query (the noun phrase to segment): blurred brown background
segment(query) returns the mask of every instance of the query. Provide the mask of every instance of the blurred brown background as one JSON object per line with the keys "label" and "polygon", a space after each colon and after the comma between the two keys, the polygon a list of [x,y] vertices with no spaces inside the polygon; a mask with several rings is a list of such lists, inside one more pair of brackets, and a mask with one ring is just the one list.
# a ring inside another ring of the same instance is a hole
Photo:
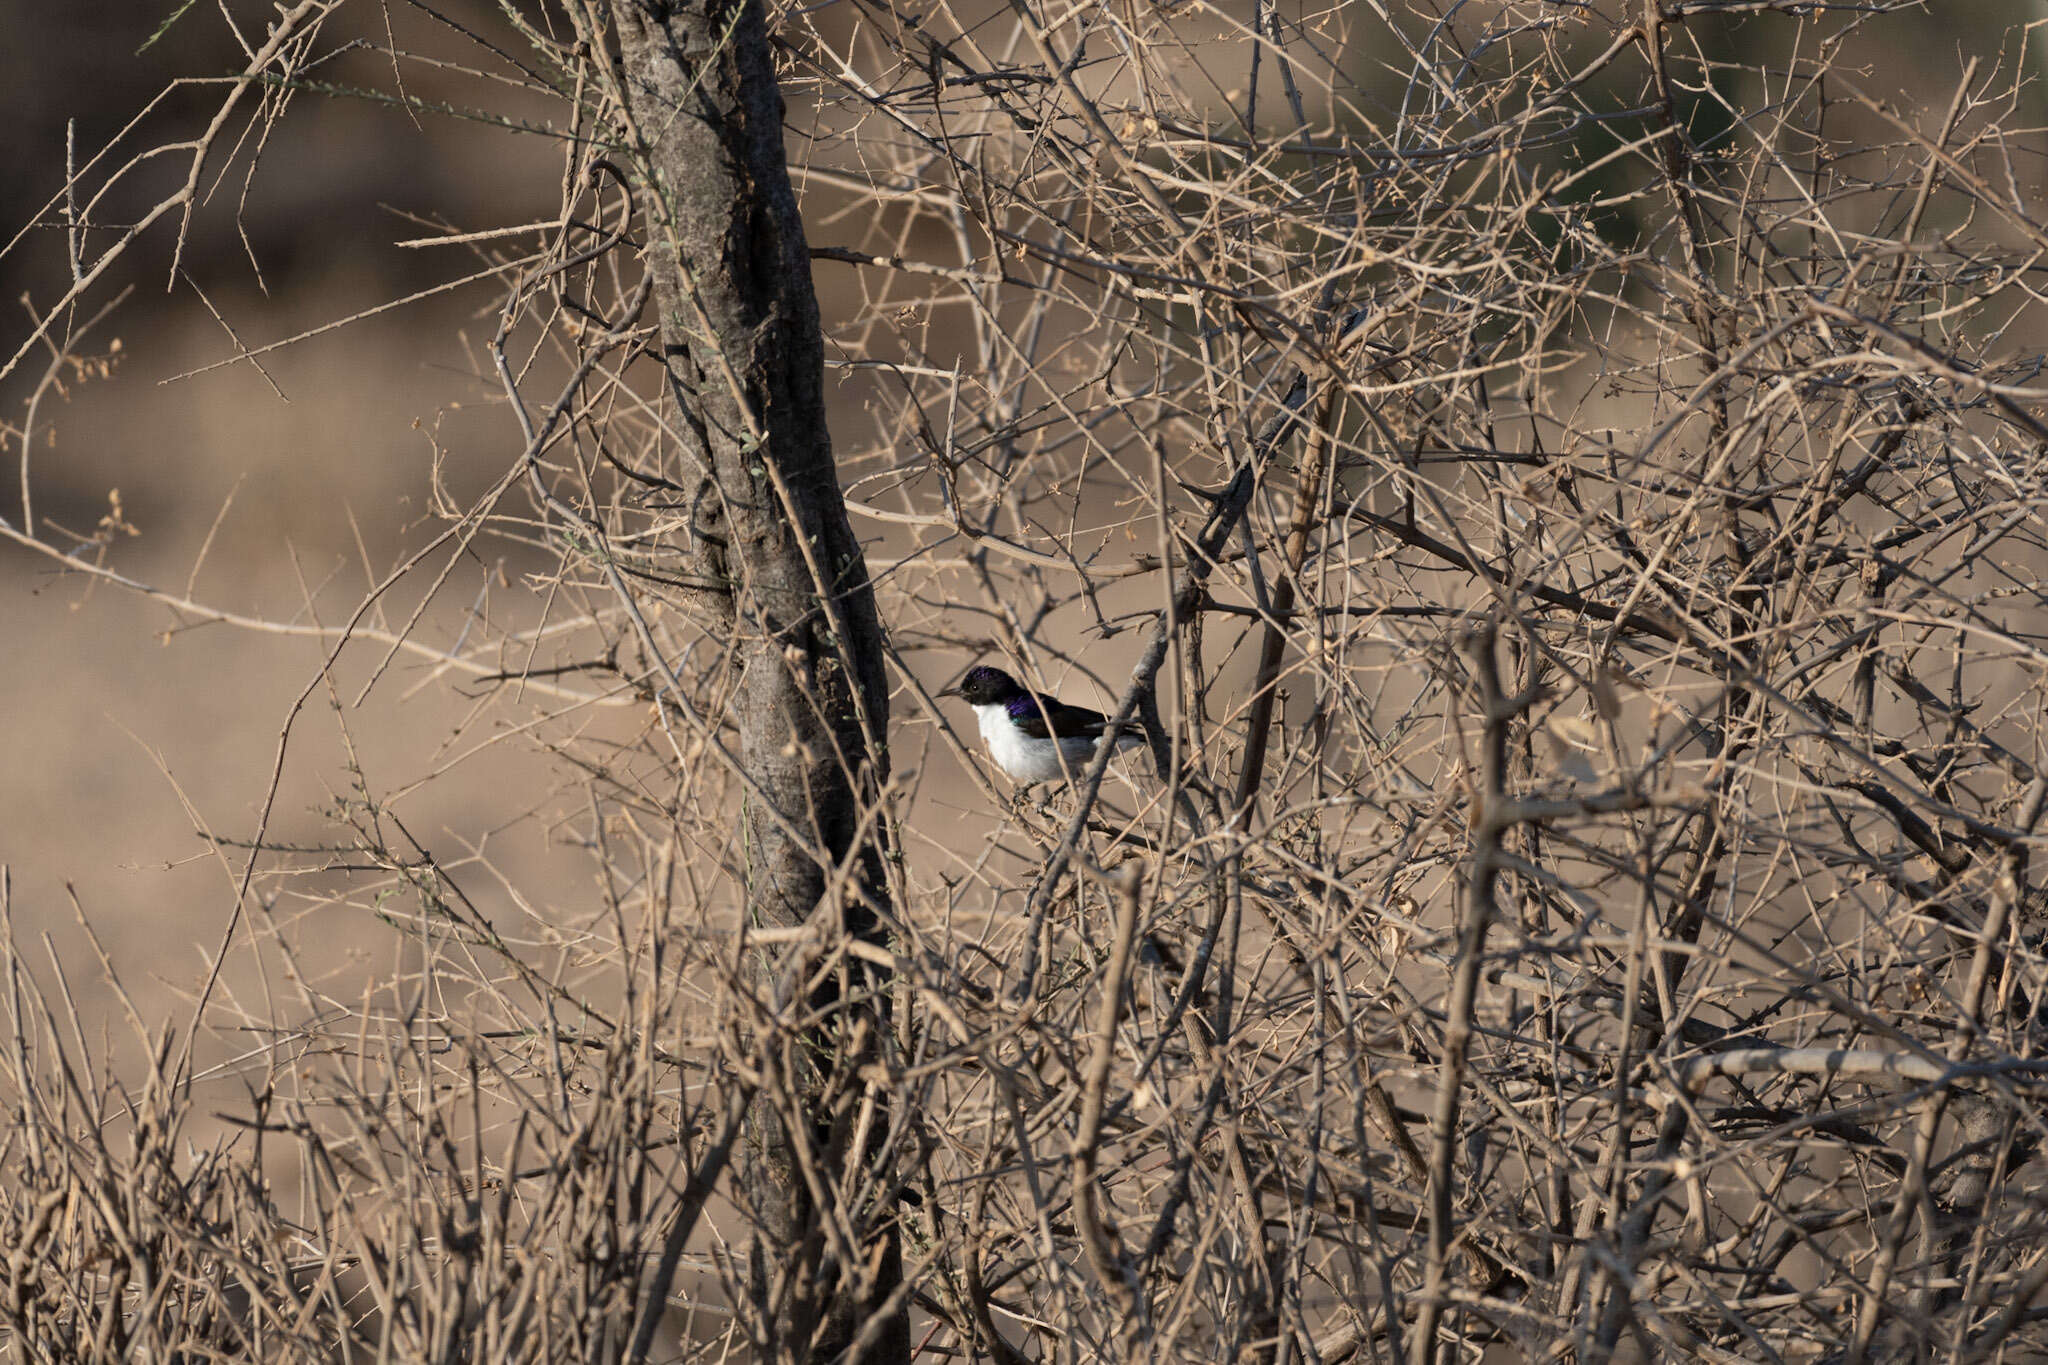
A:
{"label": "blurred brown background", "polygon": [[[118,490],[122,516],[140,532],[112,551],[123,573],[254,616],[335,621],[372,581],[439,528],[426,514],[436,451],[458,500],[504,469],[519,440],[475,349],[494,323],[500,291],[490,281],[377,315],[261,357],[267,378],[243,362],[166,385],[163,381],[233,353],[225,322],[246,345],[265,345],[438,284],[458,273],[451,250],[398,250],[393,241],[429,235],[434,219],[468,230],[552,218],[562,169],[553,143],[450,117],[419,127],[396,107],[302,93],[267,145],[241,214],[239,169],[197,217],[183,263],[191,283],[166,292],[173,234],[160,228],[118,268],[132,292],[89,350],[121,341],[115,371],[45,405],[32,465],[37,519],[89,536]],[[165,606],[60,574],[50,560],[0,548],[0,744],[0,859],[12,868],[18,933],[50,932],[67,960],[86,961],[66,897],[69,886],[123,966],[148,972],[163,1004],[200,974],[229,914],[239,853],[217,858],[193,827],[241,838],[253,829],[290,705],[319,675],[322,645],[212,625],[186,630]],[[0,97],[11,136],[0,143],[11,236],[61,189],[68,122],[79,157],[91,156],[176,76],[213,76],[239,67],[240,53],[211,7],[195,8],[138,55],[172,5],[101,2],[0,8]],[[546,759],[517,742],[477,752],[403,808],[409,827],[446,857],[488,841],[495,862],[540,886],[582,875],[549,859],[551,797]],[[398,792],[474,744],[446,745],[468,703],[402,658],[355,709],[374,657],[359,649],[344,663],[340,699],[364,779],[376,793]],[[1861,77],[1872,90],[1952,81],[1967,51],[1990,50],[2037,6],[1980,0],[1917,19],[1925,43],[1867,53]],[[316,842],[331,833],[325,809],[352,785],[333,698],[317,686],[292,740],[271,837]],[[46,226],[3,264],[14,349],[27,315],[61,293],[66,272],[62,233]],[[174,89],[127,150],[187,134],[217,92]],[[475,48],[412,10],[391,6],[402,46],[476,64]],[[390,68],[355,52],[316,73],[337,84],[389,87]],[[818,277],[826,317],[857,305],[855,272],[825,266]],[[452,5],[447,11],[514,53],[520,48],[486,4]],[[18,519],[18,442],[0,468],[0,515]],[[473,80],[451,80],[446,93],[412,71],[408,88],[426,100],[474,96]],[[0,420],[18,424],[34,363],[0,395]],[[514,590],[481,563],[453,599]],[[340,18],[381,41],[384,11],[364,5]],[[950,764],[944,750],[899,733],[903,755]],[[157,192],[176,180],[168,163],[138,185]],[[408,583],[392,599],[399,620],[420,590]],[[334,931],[344,945],[359,931],[342,917]]]}
{"label": "blurred brown background", "polygon": [[[498,288],[487,282],[381,314],[260,358],[269,379],[244,362],[167,385],[164,380],[231,355],[236,345],[194,289],[249,347],[265,345],[433,286],[477,264],[390,243],[432,234],[431,218],[483,227],[552,217],[560,166],[548,142],[450,118],[421,133],[398,108],[301,94],[270,137],[236,229],[239,168],[196,216],[179,287],[166,291],[173,234],[159,229],[120,263],[100,299],[133,290],[86,349],[120,352],[111,376],[45,399],[31,462],[38,524],[91,535],[117,489],[122,514],[140,535],[120,537],[111,562],[128,576],[238,612],[280,620],[334,619],[440,524],[426,516],[436,444],[454,497],[470,497],[519,447],[516,428],[479,379],[474,344],[493,324]],[[194,825],[237,839],[252,833],[289,706],[318,676],[324,645],[208,624],[187,630],[167,607],[64,575],[52,560],[0,548],[0,745],[0,860],[12,868],[18,933],[52,932],[67,962],[89,963],[66,900],[68,884],[134,987],[190,988],[227,923],[239,854],[216,858]],[[215,76],[242,66],[241,55],[210,6],[185,15],[154,47],[137,54],[173,6],[127,2],[0,8],[0,91],[12,135],[2,144],[10,236],[62,189],[68,121],[82,162],[179,75]],[[358,712],[352,706],[373,659],[346,659],[348,725],[368,787],[385,794],[451,759],[443,744],[467,704],[438,685],[411,692],[421,669],[400,659]],[[323,810],[350,785],[333,701],[319,688],[294,732],[271,837],[290,842],[332,838]],[[468,841],[519,823],[538,795],[517,781],[522,755],[490,751],[406,810],[407,823],[440,846],[451,829]],[[62,231],[44,227],[6,263],[10,353],[27,331],[24,305],[39,309],[61,294],[67,275]],[[193,133],[218,88],[174,89],[123,152]],[[474,52],[413,16],[407,43],[473,60]],[[39,365],[33,358],[4,393],[5,421],[17,425]],[[8,448],[2,515],[19,524],[19,442]],[[339,84],[375,84],[349,57],[318,74]],[[183,173],[167,165],[137,185],[159,194]],[[133,193],[97,215],[117,222],[142,199]],[[401,585],[392,606],[401,621],[420,590]],[[376,6],[343,19],[382,26]],[[493,30],[487,5],[465,19]]]}

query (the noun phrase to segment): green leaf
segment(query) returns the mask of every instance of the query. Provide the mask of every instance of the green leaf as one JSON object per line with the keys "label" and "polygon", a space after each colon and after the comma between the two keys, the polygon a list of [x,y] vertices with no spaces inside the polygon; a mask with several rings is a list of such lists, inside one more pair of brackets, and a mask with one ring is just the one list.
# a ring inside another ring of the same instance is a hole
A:
{"label": "green leaf", "polygon": [[134,55],[140,56],[159,41],[182,16],[193,7],[197,0],[184,0],[136,51]]}

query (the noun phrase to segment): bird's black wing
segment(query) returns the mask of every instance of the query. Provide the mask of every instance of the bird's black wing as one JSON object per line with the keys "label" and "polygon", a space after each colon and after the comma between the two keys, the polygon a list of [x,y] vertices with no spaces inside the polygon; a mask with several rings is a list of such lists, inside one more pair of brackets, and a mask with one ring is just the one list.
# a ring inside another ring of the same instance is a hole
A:
{"label": "bird's black wing", "polygon": [[1033,739],[1100,737],[1108,718],[1101,713],[1049,699],[1042,702],[1027,695],[1010,702],[1009,716],[1022,734]]}

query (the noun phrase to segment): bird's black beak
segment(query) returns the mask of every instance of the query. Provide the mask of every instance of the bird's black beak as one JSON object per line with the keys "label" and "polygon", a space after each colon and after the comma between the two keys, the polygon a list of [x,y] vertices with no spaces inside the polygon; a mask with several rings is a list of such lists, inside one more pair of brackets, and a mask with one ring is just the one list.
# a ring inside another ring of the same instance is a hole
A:
{"label": "bird's black beak", "polygon": [[934,695],[939,698],[956,696],[962,695],[960,685],[956,684],[934,693]]}

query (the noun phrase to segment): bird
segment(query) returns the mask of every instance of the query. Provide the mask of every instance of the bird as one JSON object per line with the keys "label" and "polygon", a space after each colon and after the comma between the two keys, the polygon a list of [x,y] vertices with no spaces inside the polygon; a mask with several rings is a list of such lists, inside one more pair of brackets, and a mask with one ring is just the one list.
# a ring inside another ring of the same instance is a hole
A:
{"label": "bird", "polygon": [[[1109,719],[1103,714],[1033,693],[1006,672],[988,665],[971,668],[956,685],[938,695],[958,695],[974,709],[989,756],[1004,773],[1027,787],[1081,774],[1093,757]],[[1142,734],[1128,726],[1118,731],[1118,749],[1145,743]]]}

